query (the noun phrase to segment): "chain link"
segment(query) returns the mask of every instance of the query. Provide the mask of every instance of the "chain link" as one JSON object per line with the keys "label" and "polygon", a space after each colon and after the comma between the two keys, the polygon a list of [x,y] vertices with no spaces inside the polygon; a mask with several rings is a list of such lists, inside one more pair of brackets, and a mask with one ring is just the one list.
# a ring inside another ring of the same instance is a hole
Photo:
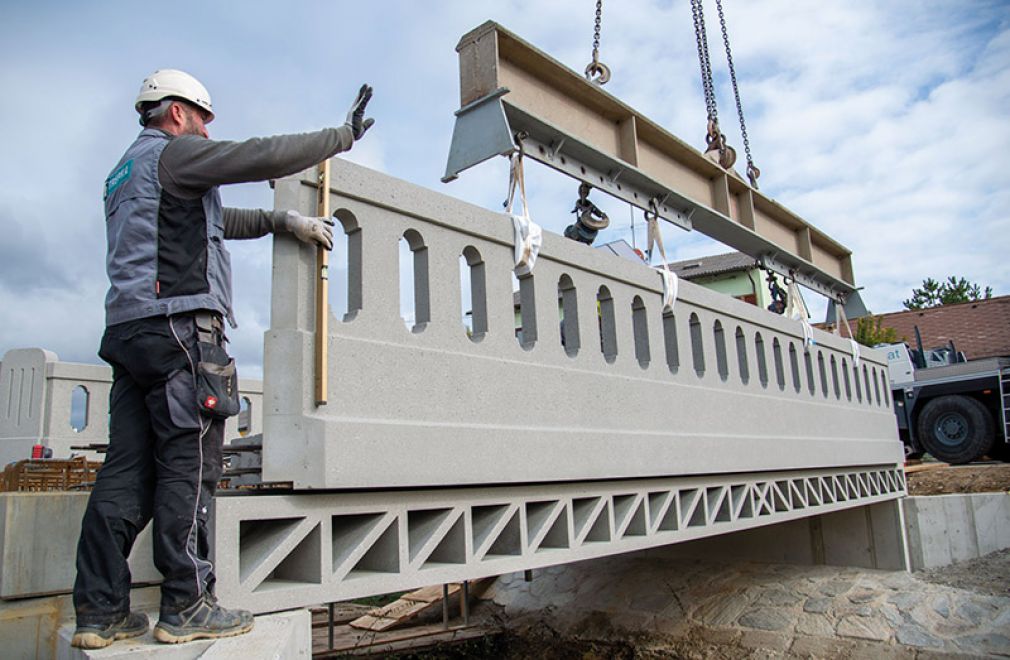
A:
{"label": "chain link", "polygon": [[592,53],[592,62],[599,62],[599,50],[601,26],[602,6],[602,0],[597,0],[596,4],[595,21],[595,26]]}
{"label": "chain link", "polygon": [[587,66],[585,70],[585,77],[590,81],[601,86],[608,82],[611,76],[610,68],[606,65],[599,61],[599,48],[601,28],[602,6],[602,0],[597,0],[596,4],[595,23],[592,53],[592,60]]}
{"label": "chain link", "polygon": [[718,120],[712,73],[707,42],[707,37],[703,13],[702,0],[691,0],[692,14],[695,31],[702,81],[707,113],[707,119],[717,125]]}
{"label": "chain link", "polygon": [[722,35],[725,47],[729,71],[735,98],[736,105],[747,162],[747,174],[753,186],[757,188],[757,179],[760,175],[760,171],[755,165],[752,157],[736,75],[722,4],[722,0],[715,0],[718,12]]}

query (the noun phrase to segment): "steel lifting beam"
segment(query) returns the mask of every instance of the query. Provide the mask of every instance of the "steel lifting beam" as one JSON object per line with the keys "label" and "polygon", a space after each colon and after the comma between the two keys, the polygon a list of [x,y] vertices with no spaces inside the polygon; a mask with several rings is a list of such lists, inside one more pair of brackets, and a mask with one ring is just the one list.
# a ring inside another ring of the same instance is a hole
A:
{"label": "steel lifting beam", "polygon": [[454,180],[463,170],[493,157],[522,149],[526,155],[646,211],[654,206],[660,217],[686,230],[697,230],[752,257],[766,267],[832,299],[845,301],[850,318],[865,314],[854,283],[850,251],[778,203],[753,188],[734,171],[728,171],[613,96],[497,24],[489,21],[462,37],[457,48],[460,60],[461,102],[443,183]]}

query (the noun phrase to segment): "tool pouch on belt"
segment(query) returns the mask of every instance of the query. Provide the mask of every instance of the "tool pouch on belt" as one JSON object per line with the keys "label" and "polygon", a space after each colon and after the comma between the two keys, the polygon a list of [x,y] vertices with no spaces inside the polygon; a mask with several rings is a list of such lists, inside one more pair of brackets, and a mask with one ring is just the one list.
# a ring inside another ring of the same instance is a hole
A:
{"label": "tool pouch on belt", "polygon": [[199,359],[197,371],[196,394],[199,408],[205,416],[222,419],[239,414],[240,408],[237,374],[235,362],[222,347],[212,343],[200,341],[197,343]]}

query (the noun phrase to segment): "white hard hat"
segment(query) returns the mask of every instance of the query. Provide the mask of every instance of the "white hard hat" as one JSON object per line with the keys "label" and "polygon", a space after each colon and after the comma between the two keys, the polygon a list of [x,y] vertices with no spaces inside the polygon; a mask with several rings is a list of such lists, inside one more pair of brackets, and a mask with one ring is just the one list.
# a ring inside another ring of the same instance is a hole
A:
{"label": "white hard hat", "polygon": [[159,69],[147,77],[143,82],[135,103],[136,110],[140,113],[142,103],[154,101],[160,101],[168,97],[177,97],[185,100],[208,112],[210,116],[205,123],[212,121],[214,116],[211,98],[206,88],[194,77],[182,71],[174,69]]}

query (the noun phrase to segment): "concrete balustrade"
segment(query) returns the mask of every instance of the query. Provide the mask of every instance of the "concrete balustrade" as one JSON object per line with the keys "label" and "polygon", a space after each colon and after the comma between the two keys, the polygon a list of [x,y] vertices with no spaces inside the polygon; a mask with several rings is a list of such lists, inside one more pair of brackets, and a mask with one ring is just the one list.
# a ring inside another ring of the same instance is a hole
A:
{"label": "concrete balustrade", "polygon": [[[51,449],[54,458],[66,458],[73,454],[86,454],[93,458],[102,458],[93,451],[75,450],[71,448],[108,442],[108,405],[113,373],[108,366],[63,362],[53,352],[37,348],[8,350],[0,363],[0,468],[10,462],[30,458],[32,446],[39,444]],[[246,401],[243,415],[227,419],[225,437],[229,438],[258,433],[262,427],[262,384],[259,380],[239,379],[240,394]]]}
{"label": "concrete balustrade", "polygon": [[[337,159],[332,164],[331,204],[347,242],[347,262],[331,264],[331,287],[347,287],[348,313],[330,321],[329,402],[317,408],[312,394],[314,258],[313,250],[283,236],[275,238],[272,324],[266,340],[265,480],[294,482],[296,488],[396,487],[643,477],[897,463],[903,458],[888,394],[883,353],[864,348],[857,366],[849,341],[814,329],[815,345],[805,348],[801,324],[683,281],[673,311],[661,311],[661,278],[656,271],[547,232],[533,274],[518,281],[518,294],[513,293],[513,229],[507,217]],[[313,171],[276,182],[275,206],[312,213],[317,193]],[[412,288],[414,320],[409,329],[401,318],[401,280]],[[413,263],[401,274],[399,240],[408,243]],[[473,328],[468,333],[462,318],[469,311]]]}

